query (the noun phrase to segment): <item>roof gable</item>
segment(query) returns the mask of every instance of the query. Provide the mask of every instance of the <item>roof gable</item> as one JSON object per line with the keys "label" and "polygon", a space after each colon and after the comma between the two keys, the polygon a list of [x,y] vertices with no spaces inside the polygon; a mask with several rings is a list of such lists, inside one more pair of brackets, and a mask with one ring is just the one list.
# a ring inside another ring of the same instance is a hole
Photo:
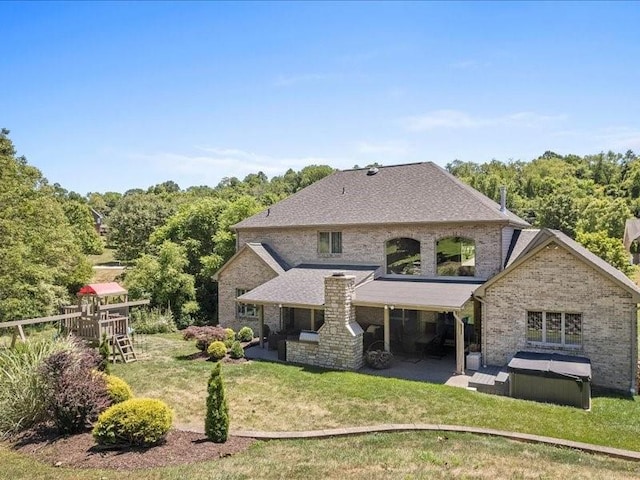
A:
{"label": "roof gable", "polygon": [[271,206],[266,210],[235,225],[236,229],[341,225],[362,225],[379,224],[493,222],[508,223],[525,228],[529,224],[507,210],[501,212],[500,205],[462,182],[442,168],[431,162],[411,164],[381,167],[374,172],[367,169],[356,169],[335,172],[289,197]]}
{"label": "roof gable", "polygon": [[552,243],[556,243],[571,253],[577,258],[598,271],[603,275],[630,293],[634,298],[636,302],[640,302],[640,288],[634,283],[623,273],[560,231],[545,228],[540,230],[533,238],[528,241],[518,256],[508,261],[508,265],[504,270],[476,289],[475,294],[483,296],[487,288],[500,279],[508,274],[534,256],[545,247]]}
{"label": "roof gable", "polygon": [[212,278],[217,281],[221,273],[236,260],[239,256],[248,251],[255,255],[266,265],[270,268],[279,276],[290,268],[288,264],[267,244],[261,243],[245,243],[213,276]]}

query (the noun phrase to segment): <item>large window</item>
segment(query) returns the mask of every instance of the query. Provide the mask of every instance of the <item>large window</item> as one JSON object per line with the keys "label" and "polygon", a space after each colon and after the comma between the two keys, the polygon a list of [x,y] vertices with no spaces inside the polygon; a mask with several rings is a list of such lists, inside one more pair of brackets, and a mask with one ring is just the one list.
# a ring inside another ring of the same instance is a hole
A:
{"label": "large window", "polygon": [[436,271],[438,276],[475,276],[476,255],[475,248],[475,242],[471,239],[460,237],[447,237],[438,240],[436,247],[436,256],[437,262]]}
{"label": "large window", "polygon": [[385,248],[387,272],[389,274],[412,275],[419,275],[421,272],[420,242],[410,238],[396,238],[386,242]]}
{"label": "large window", "polygon": [[[237,303],[236,312],[237,318],[254,318],[258,317],[258,309],[257,305],[251,304]],[[245,289],[236,289],[236,298],[250,291],[251,290]]]}
{"label": "large window", "polygon": [[342,253],[342,232],[318,232],[318,253],[325,254],[338,254]]}
{"label": "large window", "polygon": [[582,314],[578,313],[547,312],[541,311],[527,311],[527,340],[528,342],[560,346],[582,346]]}

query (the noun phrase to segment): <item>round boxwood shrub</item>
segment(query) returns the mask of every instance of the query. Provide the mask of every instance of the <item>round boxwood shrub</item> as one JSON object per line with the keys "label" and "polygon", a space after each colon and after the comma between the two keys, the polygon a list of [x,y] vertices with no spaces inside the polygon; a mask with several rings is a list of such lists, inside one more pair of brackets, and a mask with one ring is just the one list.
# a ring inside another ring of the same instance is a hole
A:
{"label": "round boxwood shrub", "polygon": [[230,357],[234,359],[237,359],[244,358],[245,354],[244,350],[239,341],[235,341],[232,345],[230,351]]}
{"label": "round boxwood shrub", "polygon": [[112,403],[115,404],[120,403],[133,398],[133,393],[131,388],[125,381],[118,377],[114,375],[106,375],[107,392]]}
{"label": "round boxwood shrub", "polygon": [[101,445],[148,446],[153,446],[163,441],[171,427],[173,420],[173,413],[166,403],[156,399],[142,398],[133,398],[117,404],[110,407],[100,415],[92,433],[95,440]]}
{"label": "round boxwood shrub", "polygon": [[220,360],[226,356],[227,351],[227,347],[223,342],[219,341],[215,341],[210,344],[207,350],[209,357],[216,360]]}
{"label": "round boxwood shrub", "polygon": [[242,342],[248,342],[252,340],[254,336],[253,330],[249,327],[245,326],[240,329],[237,335],[237,339]]}
{"label": "round boxwood shrub", "polygon": [[228,349],[232,346],[235,340],[235,332],[234,330],[230,328],[226,328],[225,330],[226,334],[226,338],[224,342]]}

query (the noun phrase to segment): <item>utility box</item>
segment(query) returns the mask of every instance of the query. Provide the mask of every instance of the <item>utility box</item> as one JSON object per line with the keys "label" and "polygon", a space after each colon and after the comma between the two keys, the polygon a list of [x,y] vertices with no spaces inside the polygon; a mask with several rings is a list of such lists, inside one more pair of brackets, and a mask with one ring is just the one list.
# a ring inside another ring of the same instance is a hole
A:
{"label": "utility box", "polygon": [[469,352],[466,357],[466,370],[478,371],[480,369],[481,359],[481,352]]}
{"label": "utility box", "polygon": [[508,365],[509,379],[509,392],[511,397],[530,400],[573,406],[589,410],[591,406],[591,364],[589,358],[551,353],[523,352],[518,352],[511,360]]}

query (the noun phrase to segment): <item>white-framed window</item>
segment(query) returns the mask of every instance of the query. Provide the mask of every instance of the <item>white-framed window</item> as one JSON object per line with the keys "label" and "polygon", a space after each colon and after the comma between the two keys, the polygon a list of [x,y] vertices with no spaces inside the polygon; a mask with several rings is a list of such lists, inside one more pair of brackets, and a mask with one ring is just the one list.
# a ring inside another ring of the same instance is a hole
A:
{"label": "white-framed window", "polygon": [[582,313],[577,313],[534,311],[527,311],[526,327],[527,331],[527,341],[533,344],[538,344],[550,346],[557,346],[578,347],[582,346]]}
{"label": "white-framed window", "polygon": [[323,254],[342,254],[342,232],[318,232],[318,253]]}
{"label": "white-framed window", "polygon": [[[236,303],[236,312],[237,318],[258,318],[258,308],[256,304],[252,304]],[[249,289],[245,289],[238,288],[236,291],[236,299],[240,296],[250,291]]]}

